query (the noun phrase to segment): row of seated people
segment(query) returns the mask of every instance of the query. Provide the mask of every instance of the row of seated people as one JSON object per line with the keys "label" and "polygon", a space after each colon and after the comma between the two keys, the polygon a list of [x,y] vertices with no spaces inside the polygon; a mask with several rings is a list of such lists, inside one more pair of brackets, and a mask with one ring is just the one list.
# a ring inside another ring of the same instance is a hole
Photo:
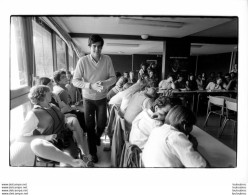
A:
{"label": "row of seated people", "polygon": [[232,72],[233,73],[226,73],[224,78],[220,75],[216,76],[218,77],[212,76],[215,74],[211,74],[209,78],[207,80],[204,75],[198,75],[197,79],[194,78],[196,77],[192,74],[188,75],[188,80],[186,80],[184,75],[182,74],[177,75],[177,79],[175,81],[174,75],[168,75],[167,79],[166,80],[162,80],[159,84],[159,89],[164,90],[176,89],[179,90],[187,90],[191,91],[200,90],[206,90],[210,91],[215,90],[236,90],[237,88],[237,78],[236,74]]}
{"label": "row of seated people", "polygon": [[[156,87],[152,86],[144,79],[143,80],[139,79],[135,84],[126,83],[126,89],[118,93],[110,99],[109,104],[110,107],[119,107],[119,113],[124,118],[125,124],[125,130],[129,135],[126,139],[132,144],[138,146],[142,152],[142,163],[144,167],[207,167],[207,162],[197,151],[197,141],[194,137],[190,135],[192,128],[196,121],[194,114],[187,108],[181,105],[181,100],[176,98],[161,96],[157,98],[157,92]],[[114,130],[107,128],[107,133],[111,140],[113,139]],[[115,166],[122,164],[120,159],[121,155],[116,155],[117,161],[114,165]],[[108,121],[112,121],[111,117]],[[112,142],[112,145],[117,143]]]}
{"label": "row of seated people", "polygon": [[[204,73],[198,75],[196,79],[192,73],[186,76],[183,74],[178,74],[175,79],[175,75],[168,75],[167,79],[159,81],[159,80],[155,73],[155,69],[148,69],[147,71],[149,74],[144,73],[146,72],[144,67],[142,63],[142,67],[138,74],[138,79],[145,79],[149,83],[159,88],[160,91],[166,93],[164,94],[171,92],[167,90],[188,90],[186,91],[205,90],[209,91],[218,90],[237,90],[237,86],[238,82],[237,78],[237,74],[233,72],[229,73],[226,73],[224,78],[220,72],[219,72],[216,77],[214,72],[211,73],[209,77],[206,77],[206,74]],[[117,76],[118,79],[115,85],[110,89],[108,93],[107,98],[109,100],[115,95],[119,92],[126,89],[125,83],[134,83],[137,81],[134,76],[134,71],[128,72],[124,72],[122,76],[118,71],[119,76]]]}
{"label": "row of seated people", "polygon": [[[67,88],[70,83],[71,76],[70,73],[63,70],[55,71],[52,80],[46,77],[40,78],[35,86],[31,88],[30,92],[28,96],[31,102],[34,106],[32,110],[27,115],[18,139],[18,141],[23,142],[30,143],[31,149],[35,155],[45,160],[47,159],[62,163],[74,167],[94,167],[94,165],[85,154],[84,147],[84,133],[86,130],[84,119],[83,109],[81,104],[75,104],[75,99],[73,102],[73,96],[70,96]],[[69,86],[73,91],[73,86]],[[70,151],[69,147],[73,147],[74,146]]]}

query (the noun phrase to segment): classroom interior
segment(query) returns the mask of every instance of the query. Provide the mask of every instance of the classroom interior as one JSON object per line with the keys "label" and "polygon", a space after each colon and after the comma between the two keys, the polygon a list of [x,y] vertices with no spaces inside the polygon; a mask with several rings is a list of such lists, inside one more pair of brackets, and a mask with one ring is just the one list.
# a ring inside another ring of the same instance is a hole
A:
{"label": "classroom interior", "polygon": [[[95,33],[101,35],[105,42],[103,48],[102,53],[111,57],[115,71],[122,73],[133,71],[138,79],[138,73],[143,62],[150,63],[156,63],[159,70],[159,80],[164,80],[171,73],[177,74],[179,72],[186,74],[192,73],[196,75],[204,73],[209,76],[211,72],[226,74],[232,71],[234,65],[238,65],[238,17],[198,17],[176,16],[89,16],[43,16],[38,19],[58,33],[66,43],[72,45],[76,54],[74,54],[73,66],[68,67],[72,70],[75,68],[77,60],[83,56],[89,54],[89,49],[87,45],[88,38],[90,34]],[[204,93],[204,99],[199,99],[200,95],[197,92],[189,97],[190,104],[194,100],[192,107],[193,111],[197,117],[196,127],[203,131],[226,146],[232,153],[232,165],[227,165],[230,167],[236,167],[236,160],[238,140],[238,124],[228,121],[221,137],[219,133],[222,127],[219,123],[219,116],[210,116],[206,126],[205,123],[208,112],[208,95],[219,96],[226,96],[232,98],[238,104],[238,90],[229,93],[211,94]],[[101,168],[111,168],[111,151],[104,149],[110,147],[110,140],[104,133],[101,138],[101,145],[98,149],[99,162],[94,166]],[[176,61],[178,63],[177,70],[172,69]],[[43,162],[38,166],[47,166]],[[225,118],[223,114],[222,125]],[[14,164],[10,166],[23,166]],[[15,100],[13,104],[19,104]],[[30,164],[25,166],[33,166]],[[69,58],[67,62],[69,65]]]}

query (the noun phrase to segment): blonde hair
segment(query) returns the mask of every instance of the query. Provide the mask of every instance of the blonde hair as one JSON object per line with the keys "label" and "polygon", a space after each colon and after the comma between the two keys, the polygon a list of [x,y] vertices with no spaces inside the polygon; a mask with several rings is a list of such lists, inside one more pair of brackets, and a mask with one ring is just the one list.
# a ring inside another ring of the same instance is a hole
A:
{"label": "blonde hair", "polygon": [[44,101],[45,97],[47,92],[50,92],[50,88],[48,86],[42,85],[35,85],[37,86],[33,86],[30,90],[30,91],[28,95],[29,100],[30,98],[31,103],[36,105],[39,104],[39,103]]}

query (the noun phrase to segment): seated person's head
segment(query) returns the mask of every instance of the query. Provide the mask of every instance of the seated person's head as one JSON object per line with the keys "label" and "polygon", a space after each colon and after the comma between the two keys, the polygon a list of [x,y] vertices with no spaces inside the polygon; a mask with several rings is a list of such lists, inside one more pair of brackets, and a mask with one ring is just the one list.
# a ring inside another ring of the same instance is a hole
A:
{"label": "seated person's head", "polygon": [[129,72],[129,77],[132,78],[134,78],[134,72],[132,71]]}
{"label": "seated person's head", "polygon": [[154,76],[154,71],[152,70],[149,71],[149,76],[150,78]]}
{"label": "seated person's head", "polygon": [[169,82],[173,82],[174,80],[174,76],[170,74],[167,76],[167,81]]}
{"label": "seated person's head", "polygon": [[53,87],[53,82],[50,78],[46,77],[42,77],[37,80],[37,85],[44,85],[48,86],[52,91]]}
{"label": "seated person's head", "polygon": [[170,125],[174,127],[185,134],[186,135],[188,135],[192,130],[193,126],[196,122],[196,118],[191,110],[185,107],[180,105],[177,105],[170,109],[170,110],[166,116],[165,119],[165,123]]}
{"label": "seated person's head", "polygon": [[181,100],[179,98],[175,98],[163,96],[159,96],[154,102],[151,108],[151,109],[154,113],[153,117],[154,119],[164,121],[165,119],[165,117],[171,108],[176,105],[181,105]]}
{"label": "seated person's head", "polygon": [[141,69],[146,70],[147,67],[147,63],[146,62],[142,62],[141,67]]}
{"label": "seated person's head", "polygon": [[70,71],[66,71],[66,75],[69,82],[71,79],[72,81],[73,75]]}
{"label": "seated person's head", "polygon": [[[29,100],[30,98],[31,103],[35,105],[39,105],[40,103],[45,101],[46,97],[48,102],[52,101],[51,100],[51,95],[50,91],[51,91],[49,87],[44,85],[35,85],[37,86],[33,86],[30,90],[29,94],[28,95]],[[50,96],[47,96],[47,94],[50,94]]]}
{"label": "seated person's head", "polygon": [[118,80],[121,76],[121,73],[117,71],[116,74],[117,82]]}
{"label": "seated person's head", "polygon": [[227,74],[226,72],[225,77],[226,82],[229,82],[231,80],[231,76],[228,72]]}
{"label": "seated person's head", "polygon": [[116,84],[116,86],[117,86],[121,88],[122,88],[124,84],[128,82],[128,79],[122,76],[123,77],[120,77]]}
{"label": "seated person's head", "polygon": [[145,93],[148,97],[153,98],[155,98],[157,94],[158,89],[154,86],[154,83],[149,83],[149,84],[145,89]]}
{"label": "seated person's head", "polygon": [[129,76],[128,72],[124,72],[123,75],[125,78],[128,78],[128,74]]}
{"label": "seated person's head", "polygon": [[194,76],[195,75],[191,74],[190,73],[189,80],[193,81],[194,80]]}
{"label": "seated person's head", "polygon": [[134,84],[132,83],[125,83],[123,86],[123,90],[125,90],[132,86]]}
{"label": "seated person's head", "polygon": [[235,72],[231,72],[230,75],[231,79],[235,79],[237,74]]}
{"label": "seated person's head", "polygon": [[220,85],[222,84],[222,78],[220,76],[216,81],[217,84]]}
{"label": "seated person's head", "polygon": [[55,71],[53,75],[53,79],[56,84],[67,84],[68,82],[66,75],[66,71],[64,70],[59,70]]}

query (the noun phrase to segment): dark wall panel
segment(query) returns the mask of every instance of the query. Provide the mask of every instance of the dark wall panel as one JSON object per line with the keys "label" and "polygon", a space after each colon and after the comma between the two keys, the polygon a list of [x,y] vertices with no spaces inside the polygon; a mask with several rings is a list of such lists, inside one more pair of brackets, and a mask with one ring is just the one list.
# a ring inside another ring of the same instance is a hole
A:
{"label": "dark wall panel", "polygon": [[[133,57],[133,69],[135,73],[135,77],[137,78],[137,75],[140,68],[140,66],[142,62],[146,62],[148,60],[157,60],[157,65],[161,73],[162,71],[162,55],[148,55],[138,54],[134,54]],[[159,77],[161,76],[160,74]]]}
{"label": "dark wall panel", "polygon": [[109,55],[111,57],[115,71],[117,71],[121,73],[122,75],[123,73],[123,72],[132,70],[132,55],[114,55],[106,54]]}
{"label": "dark wall panel", "polygon": [[198,60],[197,73],[200,73],[205,72],[208,76],[210,72],[214,72],[216,73],[221,72],[224,74],[230,71],[229,70],[229,69],[231,57],[231,53],[225,53],[221,54],[217,54],[209,55],[199,56]]}

